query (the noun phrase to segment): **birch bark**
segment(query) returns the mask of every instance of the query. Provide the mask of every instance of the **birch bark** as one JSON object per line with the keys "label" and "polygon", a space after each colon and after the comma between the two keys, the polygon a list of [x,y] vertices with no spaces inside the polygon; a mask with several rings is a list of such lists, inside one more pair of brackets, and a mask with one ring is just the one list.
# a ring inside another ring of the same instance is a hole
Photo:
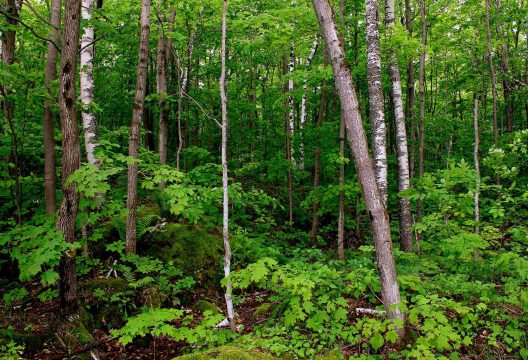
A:
{"label": "birch bark", "polygon": [[[368,148],[368,143],[361,119],[354,85],[352,80],[351,71],[345,57],[343,45],[339,39],[338,32],[328,0],[312,0],[313,5],[318,19],[323,37],[328,48],[340,100],[345,120],[349,144],[353,154],[361,188],[372,223],[373,233],[373,242],[375,247],[380,278],[382,297],[389,318],[403,321],[405,316],[400,307],[401,300],[393,255],[389,220],[386,210],[383,205],[375,179],[374,169]],[[404,327],[399,325],[398,331],[401,338],[404,334]]]}
{"label": "birch bark", "polygon": [[[396,147],[398,167],[398,188],[400,193],[405,191],[410,187],[407,137],[405,119],[403,108],[401,82],[399,67],[398,62],[394,48],[391,48],[389,69],[391,84],[391,92],[394,109],[396,134]],[[412,220],[411,215],[410,200],[406,197],[399,197],[400,216],[400,239],[403,251],[413,251],[412,237],[410,228]],[[386,16],[385,23],[388,31],[391,31],[394,26],[394,0],[386,0],[385,5]]]}

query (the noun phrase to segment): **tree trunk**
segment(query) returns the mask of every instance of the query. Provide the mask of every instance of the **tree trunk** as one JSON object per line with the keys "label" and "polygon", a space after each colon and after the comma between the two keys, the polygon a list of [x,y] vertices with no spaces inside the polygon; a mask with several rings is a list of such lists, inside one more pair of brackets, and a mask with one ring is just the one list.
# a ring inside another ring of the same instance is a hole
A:
{"label": "tree trunk", "polygon": [[[148,57],[148,49],[150,30],[150,10],[151,0],[142,0],[141,5],[141,27],[139,48],[138,55],[138,65],[135,100],[133,111],[133,116],[130,131],[129,148],[129,152],[128,156],[136,160],[137,159],[140,139],[140,134],[146,89]],[[136,253],[136,230],[137,186],[137,169],[138,167],[137,160],[128,165],[128,179],[127,210],[128,210],[126,232],[126,249],[128,253]]]}
{"label": "tree trunk", "polygon": [[[94,154],[98,146],[96,135],[96,118],[91,108],[94,97],[93,58],[94,60],[94,28],[89,24],[84,30],[81,41],[80,65],[81,69],[80,74],[80,97],[83,108],[82,115],[82,119],[84,131],[84,139],[87,158],[89,163],[99,168],[101,164]],[[93,10],[95,5],[94,0],[82,0],[82,7],[81,11],[83,20],[87,22],[91,20]]]}
{"label": "tree trunk", "polygon": [[[285,113],[286,118],[285,129],[286,144],[285,153],[286,160],[287,160],[289,165],[286,176],[287,176],[288,198],[289,218],[289,222],[293,224],[293,178],[292,169],[293,165],[292,156],[292,130],[290,116],[290,112]],[[283,74],[286,75],[288,71],[288,64],[286,59],[286,55],[283,55]],[[285,84],[285,92],[289,90],[289,82]],[[290,108],[290,95],[287,101],[288,108]]]}
{"label": "tree trunk", "polygon": [[[507,30],[505,34],[504,25],[502,21],[499,24],[498,29],[499,35],[502,40],[501,63],[502,78],[504,102],[505,110],[506,126],[507,132],[512,133],[514,127],[513,120],[513,116],[512,99],[510,96],[512,92],[512,88],[511,83],[508,79],[509,63],[509,52],[508,37]],[[497,0],[497,8],[500,13],[502,10],[502,0]]]}
{"label": "tree trunk", "polygon": [[[373,241],[376,251],[383,301],[389,318],[404,321],[404,314],[399,307],[401,302],[392,247],[389,219],[381,198],[375,179],[375,173],[369,153],[367,140],[362,122],[350,69],[346,61],[343,45],[340,41],[330,5],[327,0],[312,0],[313,5],[318,19],[323,36],[328,48],[343,113],[345,117],[346,128],[350,147],[353,154],[361,188],[372,223],[373,233]],[[404,328],[400,322],[398,331],[401,338],[404,334]]]}
{"label": "tree trunk", "polygon": [[[422,37],[421,44],[422,46],[420,54],[419,81],[419,113],[420,117],[419,124],[419,153],[418,178],[421,180],[424,174],[424,143],[425,103],[425,49],[427,38],[425,11],[425,5],[424,0],[420,0],[419,5],[421,17],[422,31]],[[422,198],[420,194],[417,201],[417,222],[421,224],[422,218]],[[417,232],[417,242],[419,242],[421,238],[421,234]]]}
{"label": "tree trunk", "polygon": [[[406,96],[406,113],[405,115],[407,120],[411,141],[410,159],[409,170],[411,180],[415,177],[415,152],[416,132],[414,120],[415,116],[415,90],[414,85],[415,81],[414,72],[414,64],[412,55],[409,56],[407,67]],[[410,0],[405,0],[405,23],[409,38],[412,38],[412,21]]]}
{"label": "tree trunk", "polygon": [[[394,109],[396,133],[396,149],[398,161],[398,188],[400,193],[405,191],[410,187],[407,137],[405,119],[403,108],[400,73],[397,59],[395,49],[391,48],[389,70],[391,82],[391,92]],[[399,197],[400,213],[400,238],[402,249],[409,252],[413,251],[412,237],[410,228],[412,222],[410,204],[409,198],[403,196]],[[385,21],[388,31],[391,31],[394,26],[394,0],[386,0],[385,6],[386,12],[386,16]]]}
{"label": "tree trunk", "polygon": [[[321,156],[320,137],[320,133],[318,133],[316,141],[317,141],[314,158],[314,173],[313,186],[314,184],[313,193],[313,215],[312,228],[310,234],[311,243],[315,248],[317,245],[317,235],[319,224],[319,215],[318,213],[320,205],[319,198],[318,189],[320,182],[320,175],[321,167],[320,160]],[[316,124],[317,131],[321,130],[326,105],[327,87],[327,80],[323,78],[319,111]],[[325,50],[325,68],[328,64],[328,56]]]}
{"label": "tree trunk", "polygon": [[[76,190],[76,183],[67,184],[68,179],[80,166],[80,145],[77,121],[76,97],[75,93],[77,74],[77,57],[78,51],[81,10],[81,0],[67,0],[65,7],[64,24],[62,44],[59,92],[59,109],[61,121],[62,137],[62,177],[63,195],[57,221],[57,230],[61,231],[66,242],[75,242],[75,227],[79,201],[79,194]],[[77,311],[77,288],[75,251],[66,251],[63,255],[60,262],[60,294],[61,308],[67,315]]]}
{"label": "tree trunk", "polygon": [[380,43],[378,25],[378,0],[366,0],[366,30],[367,52],[367,78],[369,97],[369,115],[372,128],[372,143],[376,176],[376,180],[384,206],[386,207],[388,199],[387,156],[386,128],[384,110],[384,102],[382,85]]}
{"label": "tree trunk", "polygon": [[480,177],[479,154],[479,136],[478,113],[479,100],[477,93],[474,96],[474,164],[476,175],[476,188],[474,196],[474,213],[476,225],[475,228],[475,233],[479,233],[480,212],[479,205],[480,186],[480,182],[481,176]]}
{"label": "tree trunk", "polygon": [[[168,121],[169,111],[167,103],[168,64],[171,44],[165,33],[164,24],[164,20],[160,24],[161,33],[159,35],[157,53],[157,88],[159,112],[158,131],[158,147],[160,162],[162,164],[167,164]],[[175,10],[170,10],[169,27],[172,31],[175,15]]]}
{"label": "tree trunk", "polygon": [[497,101],[496,78],[495,71],[493,63],[493,56],[491,44],[490,19],[490,0],[485,0],[486,20],[487,43],[488,57],[489,66],[490,72],[492,93],[493,109],[493,123],[494,143],[494,147],[498,149],[498,133],[497,110]]}
{"label": "tree trunk", "polygon": [[[306,82],[303,86],[303,93],[301,103],[301,109],[300,120],[299,125],[300,123],[299,130],[302,132],[305,124],[306,115],[307,111],[306,110],[307,96],[306,91],[307,87]],[[307,59],[306,63],[306,67],[309,67],[312,63],[314,57],[319,46],[318,35],[315,35],[315,37],[311,53]],[[300,146],[300,161],[301,169],[305,168],[304,167],[304,141],[305,140],[301,139]],[[301,137],[303,135],[301,132]]]}
{"label": "tree trunk", "polygon": [[221,76],[219,82],[221,101],[222,123],[222,166],[223,200],[223,237],[225,253],[224,260],[224,275],[227,280],[225,297],[228,315],[227,317],[232,331],[236,332],[234,313],[232,298],[232,286],[230,278],[231,264],[231,251],[229,235],[229,205],[228,182],[227,153],[228,129],[227,106],[227,96],[225,88],[226,76],[226,26],[227,0],[223,0],[222,27],[221,52]]}
{"label": "tree trunk", "polygon": [[[45,86],[48,93],[48,98],[44,100],[44,120],[43,125],[44,147],[44,182],[46,214],[53,217],[57,210],[56,187],[57,176],[56,173],[56,160],[54,134],[54,127],[55,119],[52,107],[55,100],[55,96],[52,90],[52,84],[57,75],[57,60],[58,50],[50,41],[47,46],[47,53],[45,73]],[[50,23],[53,27],[50,30],[49,39],[58,45],[60,34],[59,29],[61,17],[61,0],[52,0],[50,18]]]}

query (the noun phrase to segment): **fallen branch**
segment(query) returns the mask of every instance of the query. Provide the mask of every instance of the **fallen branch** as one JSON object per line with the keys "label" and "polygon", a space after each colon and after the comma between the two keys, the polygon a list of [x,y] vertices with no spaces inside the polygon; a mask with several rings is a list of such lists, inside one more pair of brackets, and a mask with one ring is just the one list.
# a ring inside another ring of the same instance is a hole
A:
{"label": "fallen branch", "polygon": [[359,314],[366,314],[377,315],[386,314],[386,311],[384,310],[380,310],[364,308],[356,308],[355,311]]}

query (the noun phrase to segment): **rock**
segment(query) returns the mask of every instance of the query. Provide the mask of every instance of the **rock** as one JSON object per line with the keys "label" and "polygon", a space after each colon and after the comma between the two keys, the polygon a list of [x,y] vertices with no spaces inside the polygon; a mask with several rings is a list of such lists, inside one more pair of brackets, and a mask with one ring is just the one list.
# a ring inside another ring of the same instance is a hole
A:
{"label": "rock", "polygon": [[118,293],[123,292],[129,289],[128,283],[125,279],[109,277],[110,278],[102,277],[91,279],[81,284],[84,291],[94,292],[96,289],[104,291],[105,295],[109,296],[109,297]]}
{"label": "rock", "polygon": [[201,353],[184,355],[176,358],[176,359],[189,360],[205,360],[209,359],[232,360],[271,360],[276,358],[268,354],[263,353],[255,350],[250,351],[234,346],[223,346]]}
{"label": "rock", "polygon": [[222,276],[223,246],[223,242],[222,237],[211,233],[199,226],[175,224],[167,224],[164,228],[152,234],[150,238],[146,240],[142,246],[142,254],[161,258],[166,261],[173,261],[174,265],[182,270],[184,276],[193,276],[196,281],[217,287]]}
{"label": "rock", "polygon": [[211,311],[213,315],[221,312],[221,310],[214,304],[213,303],[206,300],[200,300],[196,302],[192,308],[194,309],[192,310],[198,311],[203,313],[206,311]]}

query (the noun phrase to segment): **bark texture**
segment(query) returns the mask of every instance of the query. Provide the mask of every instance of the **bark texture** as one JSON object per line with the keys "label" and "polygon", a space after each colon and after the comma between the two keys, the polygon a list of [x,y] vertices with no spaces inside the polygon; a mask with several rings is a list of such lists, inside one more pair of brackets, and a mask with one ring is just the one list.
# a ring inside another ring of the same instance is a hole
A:
{"label": "bark texture", "polygon": [[[391,94],[394,108],[396,137],[396,148],[398,167],[398,188],[400,193],[407,190],[410,186],[408,153],[407,136],[402,97],[401,80],[399,68],[395,50],[392,48],[390,54],[390,60],[389,69],[391,84]],[[413,251],[413,247],[411,231],[412,215],[411,216],[410,200],[406,197],[399,196],[399,201],[400,211],[399,215],[400,221],[400,239],[403,251]],[[390,32],[394,26],[394,0],[386,0],[385,5],[385,9],[386,13],[385,22],[387,28]]]}
{"label": "bark texture", "polygon": [[[372,222],[373,234],[373,242],[375,247],[380,278],[382,297],[388,317],[394,319],[404,320],[404,314],[400,308],[401,301],[392,249],[392,245],[388,215],[383,205],[375,179],[374,168],[369,154],[367,138],[363,127],[354,85],[352,80],[351,71],[345,57],[343,45],[340,41],[330,5],[328,0],[312,0],[313,5],[318,19],[323,36],[328,48],[339,97],[341,101],[342,110],[344,115],[349,144],[353,155],[364,199]],[[401,337],[404,333],[404,328],[400,326],[399,331]]]}
{"label": "bark texture", "polygon": [[479,204],[480,188],[480,183],[481,177],[480,173],[479,156],[479,145],[480,141],[479,134],[478,111],[479,101],[478,95],[475,94],[474,97],[474,164],[476,175],[476,187],[474,197],[474,215],[476,224],[475,228],[475,232],[479,234],[480,210]]}
{"label": "bark texture", "polygon": [[[88,162],[100,169],[100,161],[95,157],[95,152],[98,147],[96,125],[96,117],[92,110],[94,98],[94,77],[93,73],[94,45],[95,38],[94,29],[91,25],[87,25],[84,29],[81,41],[80,66],[80,97],[83,109],[82,114],[82,120],[84,132],[84,139],[87,158]],[[95,6],[94,0],[82,0],[82,7],[81,14],[84,21],[89,22],[92,17],[92,12]]]}
{"label": "bark texture", "polygon": [[376,180],[384,206],[387,207],[388,195],[387,189],[388,185],[387,155],[386,128],[384,109],[384,102],[382,85],[380,43],[378,24],[378,0],[366,0],[366,30],[367,52],[367,78],[369,97],[369,116],[372,128],[372,141],[373,153],[376,176]]}
{"label": "bark texture", "polygon": [[[44,117],[43,126],[44,148],[44,185],[46,213],[49,217],[53,215],[57,212],[56,186],[57,179],[56,170],[56,158],[54,136],[55,115],[51,109],[55,100],[55,96],[52,91],[52,84],[57,76],[57,60],[58,50],[50,41],[47,46],[47,50],[45,74],[45,86],[49,96],[44,101]],[[61,0],[52,0],[51,4],[50,23],[53,27],[50,28],[49,39],[58,45],[60,34],[59,29],[61,17]]]}
{"label": "bark texture", "polygon": [[[427,35],[425,11],[425,5],[424,0],[420,0],[419,4],[421,19],[421,40],[422,48],[420,54],[419,77],[419,117],[420,115],[419,124],[419,149],[418,172],[419,179],[421,180],[424,174],[424,140],[425,132],[424,128],[425,122],[425,48],[427,41]],[[422,218],[422,197],[420,193],[417,202],[417,222],[421,224]],[[421,234],[417,233],[417,243],[421,238]]]}
{"label": "bark texture", "polygon": [[[137,160],[140,140],[140,132],[144,107],[144,103],[146,90],[148,58],[148,49],[150,30],[150,0],[142,0],[141,5],[141,24],[140,39],[138,55],[138,65],[135,98],[132,121],[130,130],[129,149],[129,157]],[[128,253],[136,253],[136,237],[137,215],[136,211],[137,207],[137,175],[138,165],[136,160],[128,165],[128,178],[127,207],[128,213],[127,217],[126,236],[126,249]]]}
{"label": "bark texture", "polygon": [[232,331],[236,333],[236,327],[234,317],[234,312],[232,298],[232,286],[230,278],[231,266],[231,251],[229,235],[229,204],[228,181],[227,152],[228,130],[227,105],[227,96],[225,88],[226,78],[226,36],[227,28],[226,24],[227,0],[223,0],[222,27],[221,52],[221,75],[219,83],[221,99],[222,133],[222,147],[221,151],[222,163],[223,202],[223,237],[225,253],[224,260],[224,275],[227,280],[225,297],[229,324]]}
{"label": "bark texture", "polygon": [[[79,39],[81,0],[68,0],[65,5],[64,26],[62,43],[59,87],[59,109],[61,121],[62,137],[62,179],[63,195],[57,221],[57,228],[63,235],[67,242],[73,242],[75,238],[75,225],[79,202],[79,195],[76,191],[76,183],[67,184],[68,179],[80,166],[80,145],[77,121],[76,97],[75,93],[77,73],[77,59]],[[75,251],[66,251],[63,255],[60,262],[60,295],[61,307],[66,314],[74,313],[78,307],[77,298],[76,262]]]}

